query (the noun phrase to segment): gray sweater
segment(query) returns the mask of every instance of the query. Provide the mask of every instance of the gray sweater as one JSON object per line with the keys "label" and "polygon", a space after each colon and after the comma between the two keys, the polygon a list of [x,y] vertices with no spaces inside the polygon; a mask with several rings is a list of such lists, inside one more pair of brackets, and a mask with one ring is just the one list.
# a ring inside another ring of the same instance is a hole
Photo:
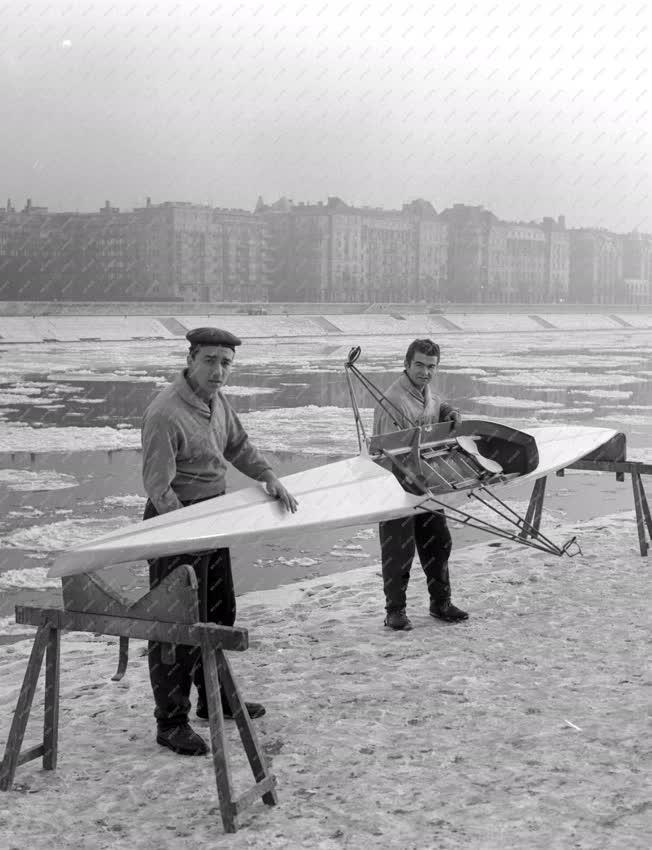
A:
{"label": "gray sweater", "polygon": [[188,383],[183,372],[153,400],[145,412],[142,425],[143,477],[145,491],[159,513],[165,513],[181,507],[183,502],[220,495],[225,492],[227,461],[249,477],[259,481],[271,467],[267,460],[251,443],[237,415],[226,398],[218,391],[213,395],[210,406],[195,393]]}
{"label": "gray sweater", "polygon": [[455,409],[447,402],[443,401],[431,391],[430,386],[426,385],[423,393],[414,385],[405,372],[385,391],[384,395],[391,404],[387,405],[391,415],[379,406],[375,407],[374,413],[373,434],[376,435],[393,432],[411,427],[409,420],[420,426],[434,424],[448,419]]}

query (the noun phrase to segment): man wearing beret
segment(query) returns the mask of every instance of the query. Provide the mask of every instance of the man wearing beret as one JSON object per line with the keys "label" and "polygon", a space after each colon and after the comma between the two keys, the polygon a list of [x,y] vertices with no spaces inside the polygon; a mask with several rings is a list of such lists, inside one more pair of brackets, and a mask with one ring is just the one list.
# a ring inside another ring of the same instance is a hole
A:
{"label": "man wearing beret", "polygon": [[[154,399],[145,412],[142,426],[143,480],[148,499],[143,518],[147,519],[225,493],[227,461],[249,477],[264,482],[268,493],[290,511],[297,511],[297,502],[278,479],[264,456],[252,445],[235,412],[221,391],[229,377],[239,339],[227,331],[210,327],[191,330],[186,336],[190,344],[186,368]],[[173,665],[162,662],[160,642],[149,642],[150,678],[156,705],[157,742],[179,754],[202,755],[208,752],[207,744],[188,723],[191,684],[194,680],[198,692],[197,717],[207,718],[208,714],[200,650],[196,647],[176,645]],[[198,578],[200,614],[203,621],[231,626],[235,623],[236,607],[229,548],[207,552],[160,558],[150,561],[150,585],[154,586],[180,564],[190,563]],[[250,717],[260,717],[266,712],[259,703],[246,703]],[[223,694],[222,704],[225,717],[233,716]]]}

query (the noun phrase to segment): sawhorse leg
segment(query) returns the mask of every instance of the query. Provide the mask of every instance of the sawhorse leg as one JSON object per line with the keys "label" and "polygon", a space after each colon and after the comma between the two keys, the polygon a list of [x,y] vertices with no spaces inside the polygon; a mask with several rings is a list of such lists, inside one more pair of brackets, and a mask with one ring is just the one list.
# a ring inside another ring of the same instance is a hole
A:
{"label": "sawhorse leg", "polygon": [[[0,769],[0,790],[6,791],[11,788],[17,767],[26,762],[43,756],[43,769],[55,769],[57,759],[59,694],[59,675],[60,635],[59,630],[46,623],[38,628],[24,678],[6,745],[4,757]],[[21,753],[21,749],[43,660],[47,648],[46,668],[44,722],[44,735],[42,743]]]}
{"label": "sawhorse leg", "polygon": [[[272,806],[277,804],[277,796],[274,788],[276,784],[275,777],[269,773],[263,752],[258,741],[253,723],[246,708],[245,702],[237,684],[229,662],[223,650],[217,650],[216,655],[217,664],[224,691],[239,731],[242,742],[257,785],[248,793],[253,801],[257,795],[262,795],[263,802],[267,805]],[[269,786],[269,790],[265,791],[263,786]],[[244,808],[241,797],[240,807]]]}
{"label": "sawhorse leg", "polygon": [[648,535],[652,541],[652,519],[643,484],[640,472],[633,470],[631,473],[634,498],[640,552],[641,556],[647,556],[649,544],[646,538],[646,526]]}
{"label": "sawhorse leg", "polygon": [[[225,832],[230,833],[237,831],[236,816],[260,796],[267,805],[276,805],[277,799],[274,790],[276,779],[267,769],[263,752],[260,748],[251,721],[227,660],[222,650],[214,650],[206,642],[202,646],[202,661],[209,719],[211,745],[220,809]],[[224,733],[224,721],[220,691],[220,672],[223,678],[225,693],[237,724],[244,747],[257,784],[237,798],[233,797],[233,787],[226,752],[226,743]]]}
{"label": "sawhorse leg", "polygon": [[119,654],[118,667],[115,674],[111,678],[112,681],[120,681],[123,677],[126,671],[128,665],[129,649],[129,638],[122,636],[119,639]]}
{"label": "sawhorse leg", "polygon": [[546,488],[547,477],[545,476],[536,480],[529,502],[523,527],[519,534],[519,539],[525,539],[529,536],[535,537],[539,530],[540,526],[542,511]]}

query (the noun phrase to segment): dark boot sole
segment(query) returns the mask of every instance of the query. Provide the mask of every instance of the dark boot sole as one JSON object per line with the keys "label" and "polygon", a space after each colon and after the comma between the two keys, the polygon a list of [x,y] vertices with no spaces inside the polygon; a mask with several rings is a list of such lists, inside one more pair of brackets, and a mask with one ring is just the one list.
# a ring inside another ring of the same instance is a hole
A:
{"label": "dark boot sole", "polygon": [[463,616],[449,617],[443,616],[430,612],[430,616],[434,619],[444,622],[451,623],[462,622],[468,620],[469,617],[467,613]]}
{"label": "dark boot sole", "polygon": [[157,736],[156,740],[157,744],[166,748],[177,754],[191,756],[202,756],[208,754],[208,748],[204,749],[187,749],[176,746],[164,738]]}
{"label": "dark boot sole", "polygon": [[[266,710],[263,707],[262,710],[253,711],[249,711],[249,715],[250,719],[258,719],[262,717],[266,714]],[[197,718],[205,721],[209,720],[208,712],[198,711],[196,713]],[[230,711],[230,709],[225,709],[223,706],[223,717],[226,719],[234,719],[234,715]]]}

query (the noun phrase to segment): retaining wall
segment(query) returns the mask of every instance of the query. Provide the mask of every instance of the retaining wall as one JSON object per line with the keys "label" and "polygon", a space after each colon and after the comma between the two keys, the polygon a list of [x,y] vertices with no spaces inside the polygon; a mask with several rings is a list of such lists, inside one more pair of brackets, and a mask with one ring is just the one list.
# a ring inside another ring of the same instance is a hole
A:
{"label": "retaining wall", "polygon": [[141,315],[66,315],[0,316],[0,343],[86,342],[131,341],[151,339],[171,340],[182,339],[190,328],[206,325],[223,326],[245,339],[303,339],[393,335],[408,336],[438,336],[461,333],[563,332],[586,330],[652,329],[652,311],[632,313],[624,312],[606,314],[545,312],[533,313],[481,313],[446,311],[446,315],[421,313],[382,313],[309,315],[278,315],[250,316],[238,314],[191,312],[187,309],[157,316]]}

